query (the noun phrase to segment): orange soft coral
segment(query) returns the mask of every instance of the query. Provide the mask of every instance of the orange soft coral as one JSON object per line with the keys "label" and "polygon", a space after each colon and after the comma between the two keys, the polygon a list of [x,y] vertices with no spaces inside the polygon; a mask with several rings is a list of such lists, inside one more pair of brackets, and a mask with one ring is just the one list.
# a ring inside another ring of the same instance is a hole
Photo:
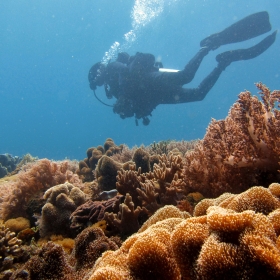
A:
{"label": "orange soft coral", "polygon": [[[279,229],[276,224],[280,215],[274,211],[268,216],[262,213],[257,213],[251,209],[255,207],[257,211],[268,212],[250,195],[252,201],[251,206],[247,191],[239,197],[239,203],[246,205],[238,212],[218,206],[210,206],[206,211],[206,215],[195,217],[186,216],[173,206],[167,206],[157,211],[142,227],[138,232],[127,239],[118,251],[112,252],[108,251],[97,261],[92,271],[91,280],[98,279],[104,279],[114,271],[122,279],[228,279],[272,279],[280,279],[280,269],[279,265],[280,257],[279,243],[275,229]],[[261,198],[259,187],[252,189],[251,193],[254,193]],[[231,197],[227,195],[220,199],[221,205],[228,198],[234,199],[238,196]],[[272,195],[270,199],[274,203],[278,198]],[[263,204],[267,203],[267,198]]]}
{"label": "orange soft coral", "polygon": [[187,186],[195,190],[200,192],[204,195],[213,197],[227,191],[234,193],[242,192],[252,184],[256,185],[266,183],[270,183],[279,177],[280,137],[280,111],[275,107],[276,103],[280,101],[280,91],[275,91],[271,92],[267,87],[260,83],[256,85],[261,91],[262,102],[252,95],[248,91],[240,93],[238,101],[232,107],[227,118],[220,121],[213,120],[209,126],[206,134],[203,140],[195,147],[194,151],[187,153],[186,158],[185,170],[185,175]]}

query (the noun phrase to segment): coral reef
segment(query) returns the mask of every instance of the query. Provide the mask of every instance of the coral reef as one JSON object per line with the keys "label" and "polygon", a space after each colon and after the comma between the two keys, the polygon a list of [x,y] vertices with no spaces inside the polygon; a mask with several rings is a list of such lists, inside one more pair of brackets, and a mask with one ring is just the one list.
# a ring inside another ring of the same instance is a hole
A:
{"label": "coral reef", "polygon": [[103,191],[108,191],[116,188],[116,178],[118,170],[122,167],[122,164],[115,161],[109,157],[105,155],[100,158],[98,162],[94,174],[95,172],[96,179],[98,183],[99,188]]}
{"label": "coral reef", "polygon": [[[18,173],[13,181],[9,181],[6,183],[1,184],[1,190],[2,201],[0,205],[0,217],[5,220],[12,218],[21,216],[26,217],[28,216],[27,205],[36,195],[42,195],[44,191],[53,186],[64,183],[67,181],[75,185],[79,186],[81,183],[77,175],[70,170],[71,166],[68,161],[57,163],[46,159],[42,159],[30,165],[27,165],[26,169]],[[34,213],[32,213],[29,217],[31,218]]]}
{"label": "coral reef", "polygon": [[18,217],[16,218],[10,219],[5,222],[5,226],[11,230],[12,231],[16,233],[17,233],[28,228],[30,228],[30,221],[27,219],[22,217]]}
{"label": "coral reef", "polygon": [[72,212],[76,210],[77,207],[85,203],[86,199],[86,195],[78,188],[69,183],[65,183],[63,184],[57,185],[51,188],[46,191],[43,198],[46,199],[46,203],[42,209],[42,215],[38,222],[40,230],[40,237],[47,237],[53,234],[60,234],[64,236],[73,236],[73,232],[71,232],[69,219]]}
{"label": "coral reef", "polygon": [[0,269],[1,275],[0,273],[0,278],[4,276],[6,274],[5,271],[8,270],[17,262],[26,260],[27,258],[26,252],[22,246],[22,242],[21,240],[17,238],[15,233],[10,231],[8,227],[7,229],[4,225],[0,225]]}
{"label": "coral reef", "polygon": [[141,168],[141,172],[144,173],[146,173],[150,171],[151,170],[150,161],[150,157],[149,153],[142,148],[139,148],[135,150],[132,160],[135,164],[137,169]]}
{"label": "coral reef", "polygon": [[[72,161],[55,162],[45,159],[18,166],[14,171],[15,175],[0,179],[0,218],[4,219],[0,229],[0,279],[61,279],[65,280],[128,279],[280,279],[280,158],[279,142],[280,120],[279,106],[280,91],[271,91],[260,82],[257,86],[261,91],[261,101],[246,91],[240,94],[225,120],[211,122],[203,140],[188,142],[164,141],[130,149],[125,145],[117,146],[109,137],[103,146],[87,149],[87,158],[79,163]],[[35,228],[34,217],[41,217]]]}
{"label": "coral reef", "polygon": [[152,154],[161,155],[165,154],[167,155],[171,152],[175,152],[176,149],[180,155],[183,156],[189,151],[194,149],[195,145],[197,144],[199,140],[183,141],[185,140],[180,141],[168,140],[166,141],[154,142],[149,146],[145,148],[151,156]]}
{"label": "coral reef", "polygon": [[73,252],[76,262],[75,269],[78,270],[86,268],[93,266],[95,262],[102,254],[104,252],[108,250],[114,251],[118,249],[119,247],[113,240],[105,236],[103,231],[99,228],[90,227],[85,229],[76,237],[75,242],[75,246]]}
{"label": "coral reef", "polygon": [[142,213],[140,212],[146,211],[138,206],[135,208],[131,196],[127,193],[125,197],[124,202],[119,206],[119,210],[118,214],[111,213],[105,212],[104,218],[112,228],[117,227],[122,235],[129,235],[135,232],[139,229],[140,225],[139,226],[138,216]]}
{"label": "coral reef", "polygon": [[79,169],[76,173],[81,177],[84,182],[89,182],[95,179],[94,172],[93,172],[95,169],[99,159],[104,155],[105,155],[109,157],[115,154],[120,154],[123,148],[123,145],[117,146],[111,138],[107,138],[103,146],[93,147],[92,147],[87,150],[87,156],[84,160],[79,162]]}
{"label": "coral reef", "polygon": [[15,170],[17,166],[22,159],[21,158],[17,156],[13,157],[12,155],[8,154],[0,154],[0,178],[4,177],[5,176],[9,173],[10,173]]}
{"label": "coral reef", "polygon": [[[240,195],[239,200],[241,205],[242,197],[247,197],[251,190],[259,200],[259,204],[254,201],[239,212],[217,206],[210,206],[207,210],[205,215],[197,217],[191,217],[171,206],[167,206],[159,210],[140,229],[137,234],[131,236],[124,242],[120,249],[114,252],[107,251],[96,263],[92,271],[91,280],[98,279],[105,279],[111,272],[123,279],[267,279],[279,279],[280,275],[279,263],[280,259],[280,251],[276,244],[277,238],[273,222],[279,219],[274,209],[274,218],[265,215],[245,208],[254,208],[254,204],[257,210],[262,208],[258,208],[263,196],[259,191],[259,187],[255,187]],[[272,204],[280,201],[272,194],[270,198]],[[244,198],[247,202],[243,200],[243,205],[249,203],[250,199]],[[267,204],[267,199],[263,204]]]}
{"label": "coral reef", "polygon": [[[37,254],[30,259],[22,268],[13,273],[12,277],[9,279],[36,279],[47,280],[52,279],[63,280],[70,279],[75,279],[74,272],[73,268],[69,264],[68,257],[61,246],[52,242],[47,242],[49,243],[44,244]],[[69,276],[73,274],[73,278]]]}
{"label": "coral reef", "polygon": [[81,205],[74,211],[73,212],[70,217],[71,223],[71,228],[77,230],[75,231],[80,231],[86,227],[90,224],[95,224],[95,223],[104,219],[105,212],[109,212],[116,213],[119,211],[119,206],[123,197],[122,195],[118,195],[110,199],[103,201],[94,201],[90,200],[85,203]]}
{"label": "coral reef", "polygon": [[261,91],[262,102],[256,97],[251,95],[248,91],[240,93],[238,101],[232,107],[226,119],[218,121],[213,120],[209,126],[205,137],[195,147],[193,151],[187,153],[186,157],[185,180],[188,187],[195,191],[198,191],[205,196],[214,197],[226,192],[239,193],[245,190],[250,186],[255,185],[262,185],[267,186],[271,183],[280,179],[279,174],[280,140],[279,136],[280,126],[280,112],[276,107],[280,99],[280,91],[271,91],[264,85],[258,82],[257,86]]}

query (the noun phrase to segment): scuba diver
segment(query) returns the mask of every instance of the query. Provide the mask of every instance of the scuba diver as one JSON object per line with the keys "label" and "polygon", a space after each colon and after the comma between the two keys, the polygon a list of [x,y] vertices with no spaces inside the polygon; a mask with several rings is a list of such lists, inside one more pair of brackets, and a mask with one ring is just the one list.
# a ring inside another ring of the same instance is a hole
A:
{"label": "scuba diver", "polygon": [[90,87],[99,101],[108,106],[97,97],[95,93],[97,86],[104,86],[107,98],[116,98],[116,103],[112,106],[114,113],[119,114],[122,119],[135,116],[136,125],[138,125],[138,119],[142,119],[143,125],[148,125],[150,121],[149,117],[158,104],[174,104],[191,102],[203,100],[207,94],[212,88],[218,79],[220,75],[232,62],[252,59],[258,56],[268,49],[275,41],[277,30],[269,35],[257,44],[249,48],[233,50],[224,52],[216,56],[217,65],[212,71],[200,84],[197,88],[183,88],[184,85],[192,81],[203,59],[211,50],[215,50],[222,45],[244,41],[258,36],[271,30],[268,13],[264,11],[247,16],[220,32],[211,35],[200,42],[200,49],[182,71],[162,68],[164,67],[160,62],[156,62],[154,55],[150,54],[137,52],[134,56],[129,56],[126,52],[119,53],[116,61],[110,62],[106,65],[100,62],[93,65],[90,70],[88,76]]}

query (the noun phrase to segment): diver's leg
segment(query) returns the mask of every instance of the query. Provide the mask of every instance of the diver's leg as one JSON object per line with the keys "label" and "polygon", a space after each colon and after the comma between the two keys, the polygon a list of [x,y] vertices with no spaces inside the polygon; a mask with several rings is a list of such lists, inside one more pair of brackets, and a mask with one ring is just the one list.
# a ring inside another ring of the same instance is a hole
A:
{"label": "diver's leg", "polygon": [[209,52],[210,50],[210,48],[206,47],[202,47],[198,52],[188,63],[185,67],[184,70],[180,71],[180,80],[179,84],[183,85],[188,83],[192,81],[203,59]]}
{"label": "diver's leg", "polygon": [[210,91],[217,81],[221,74],[225,69],[224,65],[218,64],[218,65],[200,84],[197,88],[190,89],[184,88],[182,88],[183,91],[179,98],[178,102],[176,103],[181,103],[199,101],[203,100],[209,91]]}
{"label": "diver's leg", "polygon": [[160,104],[172,104],[185,103],[199,101],[203,100],[207,94],[212,88],[213,87],[223,71],[225,70],[226,65],[219,63],[217,67],[213,69],[213,70],[201,83],[197,88],[179,88],[177,91],[173,91],[171,95],[165,96],[161,96]]}
{"label": "diver's leg", "polygon": [[258,56],[268,49],[274,42],[276,38],[277,30],[270,35],[265,38],[259,43],[252,47],[245,49],[241,49],[229,51],[227,51],[218,55],[217,54],[216,60],[220,63],[227,64],[227,66],[232,62],[242,60],[248,60],[254,58]]}
{"label": "diver's leg", "polygon": [[210,49],[207,47],[202,47],[198,52],[189,62],[185,67],[183,70],[176,72],[152,72],[148,74],[146,78],[147,82],[148,83],[152,84],[156,87],[162,87],[164,84],[166,87],[173,86],[182,86],[192,81],[204,57],[209,53]]}

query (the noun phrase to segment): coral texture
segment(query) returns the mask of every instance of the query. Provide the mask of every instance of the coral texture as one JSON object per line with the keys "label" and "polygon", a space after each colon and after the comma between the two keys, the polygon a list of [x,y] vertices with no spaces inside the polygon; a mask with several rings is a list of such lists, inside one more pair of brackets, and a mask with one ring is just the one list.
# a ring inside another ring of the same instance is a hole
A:
{"label": "coral texture", "polygon": [[253,187],[242,193],[236,195],[232,194],[226,193],[214,199],[205,199],[197,204],[194,210],[194,216],[201,216],[206,214],[209,207],[213,206],[217,206],[232,210],[239,213],[247,210],[251,210],[257,213],[261,213],[267,215],[276,210],[280,207],[280,196],[273,195],[274,193],[279,194],[280,188],[280,184],[272,183],[268,188],[260,187]]}
{"label": "coral texture", "polygon": [[39,221],[40,233],[41,237],[45,237],[49,236],[53,234],[60,234],[64,236],[70,236],[73,234],[70,229],[70,224],[69,219],[71,214],[75,209],[86,201],[86,195],[78,188],[69,183],[65,183],[53,187],[47,190],[44,195],[44,199],[46,199],[46,203],[42,209],[42,215]]}
{"label": "coral texture", "polygon": [[[239,195],[239,204],[247,205],[239,212],[217,206],[209,206],[206,215],[197,217],[183,216],[169,205],[157,211],[137,233],[128,238],[123,244],[120,249],[114,252],[107,251],[95,264],[90,279],[104,279],[114,271],[122,279],[269,279],[280,279],[280,251],[277,245],[277,236],[275,228],[279,215],[272,208],[279,207],[275,202],[279,202],[278,198],[273,195],[262,204],[266,204],[269,199],[274,207],[268,206],[274,215],[269,217],[262,213],[247,209],[254,209],[268,213],[260,206],[263,195],[261,187],[255,187]],[[250,192],[255,194],[259,201],[254,200]]]}
{"label": "coral texture", "polygon": [[98,162],[94,174],[95,172],[96,179],[98,183],[98,185],[102,191],[108,191],[116,188],[116,178],[118,170],[120,170],[122,166],[122,164],[115,161],[108,156],[105,155],[100,158]]}
{"label": "coral texture", "polygon": [[1,192],[3,201],[0,205],[0,217],[5,220],[11,218],[23,216],[24,217],[29,215],[26,213],[27,205],[34,196],[41,194],[49,188],[56,185],[61,184],[67,181],[79,185],[80,181],[77,175],[73,173],[70,169],[71,166],[68,161],[57,163],[46,159],[42,159],[31,165],[26,167],[26,170],[23,170],[16,175],[16,179],[5,184],[1,185],[1,189],[11,189],[6,194]]}
{"label": "coral texture", "polygon": [[117,244],[112,240],[105,236],[103,231],[99,228],[90,227],[85,229],[76,237],[75,241],[75,245],[74,249],[73,254],[76,260],[76,270],[79,270],[83,268],[88,268],[94,265],[95,261],[102,255],[102,253],[108,250],[112,250],[113,251],[119,248]]}
{"label": "coral texture", "polygon": [[264,85],[258,82],[257,86],[260,91],[262,102],[256,97],[251,95],[248,91],[240,93],[238,101],[232,107],[226,119],[219,121],[213,120],[209,126],[205,137],[195,147],[193,151],[187,153],[185,167],[185,180],[188,187],[200,192],[205,196],[214,197],[226,192],[239,193],[245,190],[250,186],[255,185],[267,185],[279,179],[280,136],[280,112],[276,107],[280,99],[280,91],[271,91]]}
{"label": "coral texture", "polygon": [[123,146],[124,145],[117,146],[111,138],[107,138],[103,146],[92,147],[87,150],[87,156],[84,160],[79,162],[79,169],[77,172],[84,182],[89,182],[95,179],[94,172],[93,172],[95,169],[97,165],[99,159],[104,155],[108,156],[109,157],[115,154],[118,154],[122,152]]}
{"label": "coral texture", "polygon": [[83,229],[89,225],[90,224],[94,224],[99,221],[103,220],[105,212],[109,212],[116,213],[119,211],[119,206],[123,196],[119,195],[116,196],[110,199],[103,201],[94,201],[90,200],[85,203],[81,205],[72,213],[70,217],[71,223],[71,228],[74,229],[79,230]]}
{"label": "coral texture", "polygon": [[21,245],[22,241],[15,236],[15,233],[10,231],[9,229],[2,225],[0,225],[0,272],[1,272],[10,268],[13,264],[14,263],[18,261],[18,259],[24,255],[24,250]]}
{"label": "coral texture", "polygon": [[[12,279],[36,279],[47,280],[52,279],[63,280],[70,279],[75,279],[74,277],[73,268],[69,265],[67,256],[60,245],[55,244],[52,242],[48,242],[42,246],[37,255],[33,256],[19,271],[15,272]],[[73,278],[69,276],[73,274]],[[23,278],[22,275],[26,276]]]}

